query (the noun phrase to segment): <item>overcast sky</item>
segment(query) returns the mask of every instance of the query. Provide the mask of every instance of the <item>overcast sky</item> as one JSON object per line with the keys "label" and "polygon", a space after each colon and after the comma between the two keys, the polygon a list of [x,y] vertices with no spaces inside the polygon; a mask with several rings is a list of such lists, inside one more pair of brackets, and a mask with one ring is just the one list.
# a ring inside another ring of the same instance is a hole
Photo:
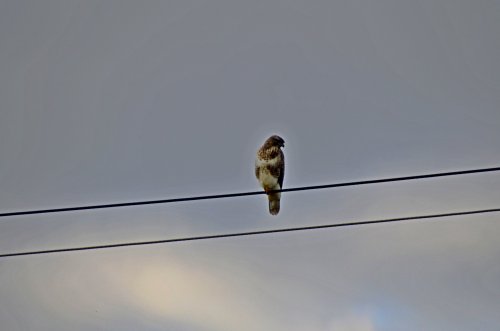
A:
{"label": "overcast sky", "polygon": [[[0,212],[259,190],[253,171],[255,152],[267,137],[275,133],[285,138],[286,187],[500,166],[500,2],[484,0],[257,0],[87,1],[65,0],[0,0]],[[498,213],[441,219],[281,234],[0,259],[0,323],[2,330],[211,331],[418,331],[497,331],[500,324],[500,221]],[[279,216],[270,216],[263,196],[5,218],[0,219],[0,253],[4,253],[314,225],[500,207],[500,176],[496,173],[283,194]]]}

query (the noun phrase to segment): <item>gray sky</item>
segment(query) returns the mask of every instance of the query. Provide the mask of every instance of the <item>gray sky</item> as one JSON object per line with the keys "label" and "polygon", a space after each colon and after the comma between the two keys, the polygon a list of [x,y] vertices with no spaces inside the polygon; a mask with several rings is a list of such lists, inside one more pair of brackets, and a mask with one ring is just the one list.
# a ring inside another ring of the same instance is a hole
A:
{"label": "gray sky", "polygon": [[[5,0],[0,2],[0,205],[1,212],[258,190],[253,172],[254,152],[270,134],[278,133],[286,139],[286,187],[496,166],[500,165],[500,38],[499,1],[431,0],[328,1],[282,0],[230,1],[218,0],[138,1]],[[5,330],[148,330],[209,331],[252,330],[299,331],[498,330],[500,319],[499,215],[492,214],[436,220],[107,250],[0,259],[0,323]],[[0,249],[1,253],[256,230],[499,207],[500,179],[497,173],[410,182],[283,194],[281,214],[270,217],[264,196],[58,214],[7,218],[0,221]]]}

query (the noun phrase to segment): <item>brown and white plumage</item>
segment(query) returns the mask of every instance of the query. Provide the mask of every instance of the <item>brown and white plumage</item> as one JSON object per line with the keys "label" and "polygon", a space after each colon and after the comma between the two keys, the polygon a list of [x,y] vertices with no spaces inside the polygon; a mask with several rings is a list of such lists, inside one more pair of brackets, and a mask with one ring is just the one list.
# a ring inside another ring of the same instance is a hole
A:
{"label": "brown and white plumage", "polygon": [[[262,188],[267,192],[275,190],[281,190],[283,186],[284,172],[285,168],[284,157],[281,147],[284,147],[284,140],[275,134],[265,141],[258,151],[255,163],[255,174]],[[269,207],[269,212],[273,215],[277,215],[280,209],[280,202],[281,192],[274,192],[272,193],[268,193]]]}

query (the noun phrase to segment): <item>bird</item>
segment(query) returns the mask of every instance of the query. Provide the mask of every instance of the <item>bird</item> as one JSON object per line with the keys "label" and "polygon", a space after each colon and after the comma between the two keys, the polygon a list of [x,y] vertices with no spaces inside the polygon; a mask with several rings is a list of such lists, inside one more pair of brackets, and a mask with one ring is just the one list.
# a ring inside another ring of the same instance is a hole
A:
{"label": "bird", "polygon": [[281,190],[283,186],[284,173],[285,169],[285,163],[283,151],[281,149],[284,145],[284,141],[279,135],[273,135],[267,139],[262,146],[258,149],[255,162],[255,175],[259,182],[259,183],[267,194],[269,205],[269,211],[271,215],[277,215],[280,210],[280,203],[281,193],[272,191]]}

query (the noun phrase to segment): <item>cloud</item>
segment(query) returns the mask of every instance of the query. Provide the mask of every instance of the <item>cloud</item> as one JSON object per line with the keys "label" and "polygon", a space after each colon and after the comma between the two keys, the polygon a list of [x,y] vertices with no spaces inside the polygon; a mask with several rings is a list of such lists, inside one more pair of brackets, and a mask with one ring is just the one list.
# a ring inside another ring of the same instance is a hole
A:
{"label": "cloud", "polygon": [[[82,325],[82,329],[87,329],[90,325],[95,329],[104,319],[110,327],[120,325],[124,319],[132,318],[132,320],[155,325],[185,325],[191,330],[214,330],[223,331],[236,330],[249,331],[263,325],[274,330],[290,330],[284,323],[282,327],[272,314],[265,313],[269,308],[260,293],[240,279],[234,279],[228,274],[214,266],[208,266],[202,261],[208,257],[202,253],[194,257],[182,259],[183,254],[177,255],[160,249],[160,254],[148,254],[149,250],[145,251],[131,254],[125,250],[105,253],[80,255],[78,259],[69,259],[63,256],[49,258],[41,269],[29,264],[23,267],[23,275],[15,279],[18,285],[26,290],[27,295],[22,303],[34,309],[42,307],[43,315],[66,326],[70,325],[76,330],[78,325]],[[31,275],[38,274],[38,278],[45,281],[38,281]]]}
{"label": "cloud", "polygon": [[375,331],[374,323],[373,323],[371,318],[367,315],[349,315],[342,317],[338,318],[331,321],[328,330],[333,331]]}

